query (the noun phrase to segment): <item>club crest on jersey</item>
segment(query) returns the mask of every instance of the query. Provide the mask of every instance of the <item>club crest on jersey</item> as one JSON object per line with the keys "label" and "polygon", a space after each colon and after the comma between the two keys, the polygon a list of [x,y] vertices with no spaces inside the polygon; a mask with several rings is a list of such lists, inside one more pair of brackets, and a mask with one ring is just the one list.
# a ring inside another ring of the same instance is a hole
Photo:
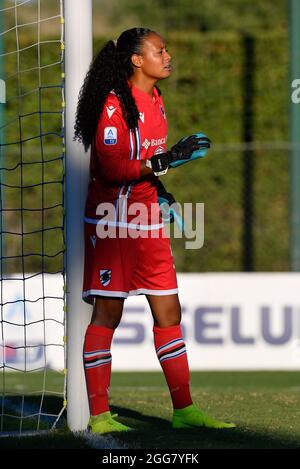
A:
{"label": "club crest on jersey", "polygon": [[104,132],[104,144],[107,145],[115,145],[117,142],[117,128],[115,127],[105,127]]}
{"label": "club crest on jersey", "polygon": [[162,114],[164,118],[165,120],[166,118],[166,114],[164,109],[162,105],[160,105],[160,109]]}
{"label": "club crest on jersey", "polygon": [[116,110],[117,108],[112,105],[108,106],[106,106],[107,114],[109,118],[110,119]]}
{"label": "club crest on jersey", "polygon": [[111,279],[111,271],[110,269],[106,269],[104,270],[100,270],[99,273],[100,277],[100,281],[103,286],[107,286],[110,283]]}

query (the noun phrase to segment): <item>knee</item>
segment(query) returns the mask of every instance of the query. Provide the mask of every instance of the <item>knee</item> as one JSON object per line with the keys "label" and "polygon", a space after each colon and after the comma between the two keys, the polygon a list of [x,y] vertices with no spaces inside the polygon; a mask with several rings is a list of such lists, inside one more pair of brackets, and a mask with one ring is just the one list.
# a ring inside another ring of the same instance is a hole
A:
{"label": "knee", "polygon": [[120,323],[122,314],[118,314],[110,312],[105,312],[101,311],[103,312],[97,314],[93,314],[91,321],[91,325],[92,324],[105,327],[111,329],[116,329]]}
{"label": "knee", "polygon": [[104,327],[111,329],[116,329],[121,321],[121,317],[118,315],[108,314],[110,315],[101,314],[101,316],[96,316],[92,318],[91,323],[92,324]]}
{"label": "knee", "polygon": [[92,324],[101,326],[106,327],[112,329],[116,329],[121,321],[123,308],[122,305],[111,302],[102,302],[96,300],[91,322]]}
{"label": "knee", "polygon": [[157,327],[162,327],[162,328],[166,327],[170,327],[180,325],[181,321],[181,311],[180,307],[175,310],[173,309],[167,309],[165,310],[163,315],[158,315],[160,316],[155,318],[154,322]]}

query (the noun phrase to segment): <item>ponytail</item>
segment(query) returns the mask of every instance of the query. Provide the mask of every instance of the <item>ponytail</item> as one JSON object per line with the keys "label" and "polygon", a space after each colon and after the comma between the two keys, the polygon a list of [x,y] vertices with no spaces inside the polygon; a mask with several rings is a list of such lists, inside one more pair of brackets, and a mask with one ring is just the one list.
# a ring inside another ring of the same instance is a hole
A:
{"label": "ponytail", "polygon": [[131,56],[136,53],[141,54],[143,39],[154,31],[142,28],[133,28],[122,33],[116,42],[111,40],[107,42],[94,59],[87,74],[79,94],[75,125],[75,131],[74,138],[82,142],[87,151],[96,133],[99,118],[103,110],[104,104],[109,93],[114,90],[120,100],[123,116],[129,129],[133,129],[138,126],[139,112],[129,87],[128,82],[134,71],[131,60]]}

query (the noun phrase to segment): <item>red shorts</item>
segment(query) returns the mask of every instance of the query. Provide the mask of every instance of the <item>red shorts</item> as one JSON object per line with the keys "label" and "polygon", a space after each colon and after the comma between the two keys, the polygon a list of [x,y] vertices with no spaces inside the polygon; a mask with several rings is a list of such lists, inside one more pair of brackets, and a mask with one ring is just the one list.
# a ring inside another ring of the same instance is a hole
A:
{"label": "red shorts", "polygon": [[83,299],[88,303],[93,304],[95,296],[102,296],[126,298],[130,295],[148,294],[157,295],[166,295],[178,293],[176,273],[169,237],[163,237],[163,227],[156,230],[157,237],[140,237],[135,238],[129,237],[124,238],[116,237],[98,238],[96,231],[96,224],[90,223],[85,223],[85,257],[83,291]]}

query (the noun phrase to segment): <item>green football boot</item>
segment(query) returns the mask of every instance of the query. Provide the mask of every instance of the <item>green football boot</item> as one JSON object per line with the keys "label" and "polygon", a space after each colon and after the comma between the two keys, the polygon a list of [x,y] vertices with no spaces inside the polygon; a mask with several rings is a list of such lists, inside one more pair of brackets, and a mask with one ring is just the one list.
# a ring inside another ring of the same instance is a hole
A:
{"label": "green football boot", "polygon": [[117,414],[111,415],[110,411],[105,412],[95,416],[91,416],[89,420],[88,426],[93,433],[104,434],[114,432],[123,432],[133,430],[133,429],[121,423],[114,419],[114,417],[117,417]]}
{"label": "green football boot", "polygon": [[227,429],[236,427],[235,423],[226,423],[215,419],[207,415],[201,411],[193,404],[182,409],[175,409],[173,414],[172,425],[173,429],[188,428],[203,427],[217,429]]}

